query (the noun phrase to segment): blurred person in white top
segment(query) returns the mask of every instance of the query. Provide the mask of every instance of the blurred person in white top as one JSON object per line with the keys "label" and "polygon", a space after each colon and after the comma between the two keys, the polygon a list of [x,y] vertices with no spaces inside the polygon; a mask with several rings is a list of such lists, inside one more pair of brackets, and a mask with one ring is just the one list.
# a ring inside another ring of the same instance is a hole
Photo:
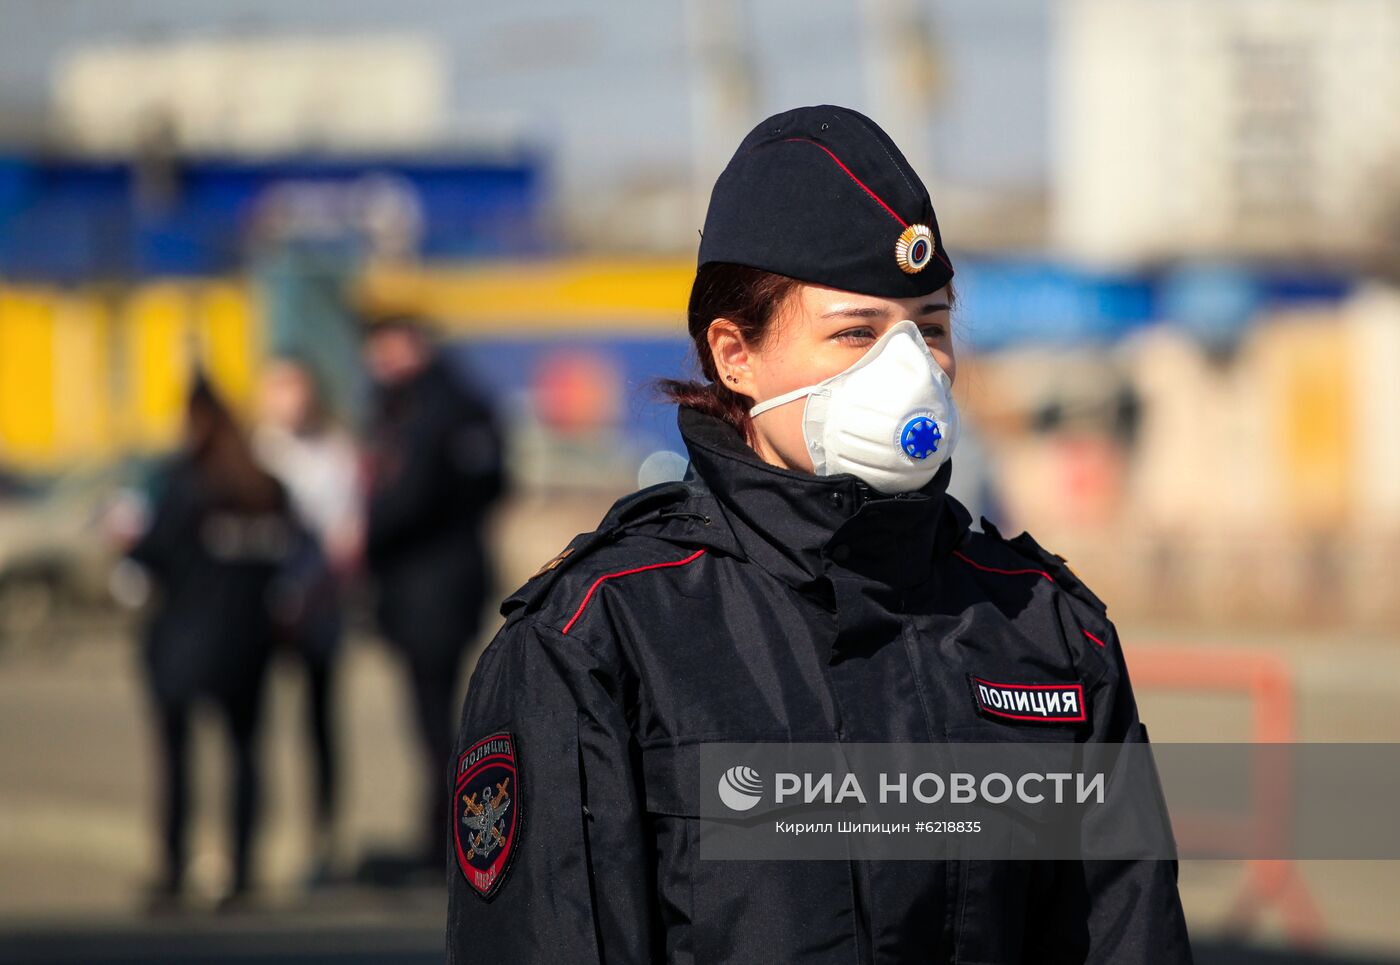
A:
{"label": "blurred person in white top", "polygon": [[335,876],[337,861],[338,773],[333,689],[335,666],[343,633],[342,594],[360,567],[363,541],[363,491],[358,450],[352,435],[332,418],[313,368],[306,362],[289,356],[272,360],[263,373],[259,396],[259,422],[253,434],[254,451],[261,462],[286,488],[302,530],[299,547],[277,584],[275,610],[285,641],[304,667],[308,685],[307,724],[315,759],[314,852],[308,885],[325,884]]}

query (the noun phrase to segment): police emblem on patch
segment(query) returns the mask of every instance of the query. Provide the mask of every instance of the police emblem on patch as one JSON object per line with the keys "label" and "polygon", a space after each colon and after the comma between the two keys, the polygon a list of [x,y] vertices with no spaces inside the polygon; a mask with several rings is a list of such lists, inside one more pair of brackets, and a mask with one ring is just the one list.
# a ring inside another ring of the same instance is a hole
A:
{"label": "police emblem on patch", "polygon": [[1087,721],[1087,715],[1082,684],[1052,684],[1000,683],[969,675],[974,701],[980,713],[988,717],[1021,721],[1065,723]]}
{"label": "police emblem on patch", "polygon": [[454,783],[453,838],[458,865],[470,886],[484,899],[490,900],[500,888],[520,843],[523,819],[517,755],[513,736],[507,732],[499,732],[483,738],[458,757]]}
{"label": "police emblem on patch", "polygon": [[932,259],[934,252],[934,242],[931,229],[922,223],[907,226],[897,240],[895,248],[896,261],[902,271],[908,274],[916,274],[924,270]]}

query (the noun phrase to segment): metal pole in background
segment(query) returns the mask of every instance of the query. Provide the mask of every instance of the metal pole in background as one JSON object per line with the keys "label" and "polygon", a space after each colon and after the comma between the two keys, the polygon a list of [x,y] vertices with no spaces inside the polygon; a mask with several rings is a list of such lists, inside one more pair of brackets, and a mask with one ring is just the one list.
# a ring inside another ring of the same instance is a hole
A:
{"label": "metal pole in background", "polygon": [[692,219],[697,230],[703,223],[712,186],[742,138],[757,121],[756,80],[748,34],[745,0],[685,0],[685,41],[691,76],[690,104],[692,139]]}
{"label": "metal pole in background", "polygon": [[872,116],[889,134],[932,191],[936,177],[931,154],[930,124],[943,88],[943,76],[931,22],[919,0],[861,0],[858,6],[860,55],[865,82],[866,102],[871,105]]}

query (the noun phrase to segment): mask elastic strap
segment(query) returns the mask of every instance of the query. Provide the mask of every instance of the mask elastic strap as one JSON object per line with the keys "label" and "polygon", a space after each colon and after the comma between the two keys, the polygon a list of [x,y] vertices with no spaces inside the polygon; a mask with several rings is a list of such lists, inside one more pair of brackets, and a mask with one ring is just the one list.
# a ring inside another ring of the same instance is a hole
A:
{"label": "mask elastic strap", "polygon": [[[896,334],[902,332],[909,335],[922,351],[932,359],[931,355],[915,323],[911,320],[901,320],[881,337],[859,360],[842,372],[820,383],[800,388],[767,400],[751,408],[749,414],[754,417],[770,409],[818,392],[834,380],[852,373],[874,362],[893,340]],[[935,360],[934,367],[939,368]]]}
{"label": "mask elastic strap", "polygon": [[748,412],[752,418],[770,409],[807,396],[818,390],[818,386],[814,385],[800,388],[769,399],[753,407]]}

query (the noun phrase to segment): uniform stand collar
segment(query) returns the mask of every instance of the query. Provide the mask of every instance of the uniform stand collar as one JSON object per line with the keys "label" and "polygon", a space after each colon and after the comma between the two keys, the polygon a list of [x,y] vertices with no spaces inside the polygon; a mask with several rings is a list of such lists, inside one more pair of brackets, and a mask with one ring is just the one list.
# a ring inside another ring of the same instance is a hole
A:
{"label": "uniform stand collar", "polygon": [[764,462],[727,422],[683,405],[678,410],[678,426],[689,451],[692,475],[699,476],[723,507],[744,553],[752,560],[793,586],[802,587],[835,571],[846,571],[895,586],[908,587],[926,580],[934,558],[953,549],[972,522],[966,509],[946,494],[952,463],[946,461],[926,487],[910,493],[886,497],[850,474],[822,476],[780,468]]}

